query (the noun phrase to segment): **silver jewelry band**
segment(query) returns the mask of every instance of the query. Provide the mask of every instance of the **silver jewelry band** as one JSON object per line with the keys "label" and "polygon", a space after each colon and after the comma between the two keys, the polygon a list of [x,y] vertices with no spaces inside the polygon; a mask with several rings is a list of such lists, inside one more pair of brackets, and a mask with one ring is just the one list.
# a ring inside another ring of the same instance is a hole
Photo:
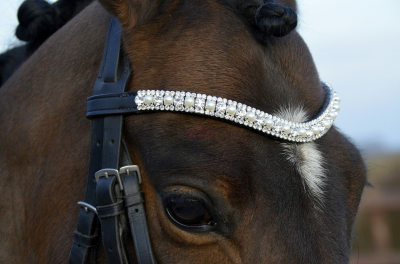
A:
{"label": "silver jewelry band", "polygon": [[329,84],[323,83],[327,93],[325,106],[319,115],[315,118],[307,122],[301,123],[293,122],[289,120],[285,120],[241,103],[224,98],[195,93],[178,91],[148,90],[139,90],[135,100],[138,110],[163,111],[181,111],[215,117],[228,120],[238,124],[243,125],[273,136],[287,140],[297,142],[309,142],[317,139],[324,135],[332,125],[340,109],[340,99]]}

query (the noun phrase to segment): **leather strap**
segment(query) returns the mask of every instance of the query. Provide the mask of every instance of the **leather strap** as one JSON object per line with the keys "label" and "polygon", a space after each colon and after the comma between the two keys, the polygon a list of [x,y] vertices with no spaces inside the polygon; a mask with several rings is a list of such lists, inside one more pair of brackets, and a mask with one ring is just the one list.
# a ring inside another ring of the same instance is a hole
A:
{"label": "leather strap", "polygon": [[121,115],[138,113],[137,106],[135,102],[135,98],[137,94],[136,90],[135,92],[118,93],[114,94],[98,95],[92,96],[87,99],[87,113],[86,118],[92,118],[96,116],[107,115]]}
{"label": "leather strap", "polygon": [[[108,36],[101,69],[94,88],[94,94],[119,93],[124,92],[126,86],[129,78],[129,64],[123,54],[120,54],[121,46],[121,29],[117,19],[113,18],[110,24],[110,30]],[[119,214],[109,214],[99,214],[104,251],[109,263],[124,264],[129,263],[127,252],[123,240],[124,226],[119,224],[123,215]],[[118,170],[122,125],[123,117],[120,115],[112,116],[98,117],[103,120],[103,127],[102,156],[102,168]],[[98,213],[103,213],[111,208],[117,207],[120,197],[120,191],[118,188],[117,175],[113,175],[107,176],[106,174],[102,177],[96,177],[97,182],[96,191],[98,206],[97,205]],[[121,68],[121,72],[117,71]]]}
{"label": "leather strap", "polygon": [[118,187],[117,179],[116,175],[106,177],[104,176],[99,179],[96,190],[98,201],[98,205],[97,209],[99,218],[101,223],[101,229],[103,240],[104,251],[105,251],[108,263],[130,263],[128,257],[123,238],[121,235],[124,231],[124,228],[120,224],[123,211],[123,203],[120,195],[117,195],[121,192]]}
{"label": "leather strap", "polygon": [[[117,168],[120,143],[120,137],[122,125],[122,116],[111,116],[107,117],[92,118],[92,132],[90,162],[85,202],[95,207],[97,206],[95,173],[106,166]],[[112,93],[119,93],[124,92],[125,87],[130,77],[130,73],[129,64],[126,58],[120,60],[120,37],[121,29],[118,20],[112,18],[107,36],[106,44],[101,69],[94,87],[93,95]],[[96,214],[92,211],[89,211],[82,208],[79,216],[77,228],[74,236],[76,238],[70,252],[69,263],[95,263],[96,251],[97,247],[92,245],[96,239],[99,226]],[[87,237],[91,237],[93,241],[88,246],[77,242]],[[124,67],[117,67],[122,63]],[[121,68],[121,72],[117,71]],[[120,135],[116,137],[113,135]]]}
{"label": "leather strap", "polygon": [[[101,69],[95,84],[93,96],[88,98],[87,111],[87,117],[92,119],[92,131],[91,156],[87,189],[84,205],[92,209],[83,208],[80,214],[77,230],[74,235],[74,242],[70,255],[70,263],[94,263],[95,257],[95,250],[97,243],[97,225],[95,210],[101,223],[101,231],[105,254],[109,263],[130,263],[124,241],[127,228],[124,211],[125,206],[127,209],[131,231],[139,264],[151,264],[156,263],[152,250],[146,220],[144,205],[144,196],[141,191],[137,171],[122,171],[122,179],[119,174],[118,165],[124,164],[133,167],[129,154],[121,134],[122,128],[123,114],[138,112],[134,100],[137,92],[123,93],[129,80],[131,72],[125,54],[120,54],[121,47],[120,38],[121,29],[118,21],[114,17],[110,24]],[[122,150],[120,147],[123,141]],[[120,191],[123,191],[123,198]]]}
{"label": "leather strap", "polygon": [[144,198],[140,189],[136,172],[131,172],[128,174],[122,174],[121,177],[123,181],[124,185],[124,202],[126,207],[128,211],[128,215],[131,232],[135,247],[138,263],[154,264],[156,262],[153,255],[150,240],[148,235],[148,231],[145,212],[144,207]]}
{"label": "leather strap", "polygon": [[97,234],[93,236],[87,236],[76,231],[74,233],[73,239],[74,243],[80,246],[87,247],[92,247],[97,245],[97,238],[98,238]]}

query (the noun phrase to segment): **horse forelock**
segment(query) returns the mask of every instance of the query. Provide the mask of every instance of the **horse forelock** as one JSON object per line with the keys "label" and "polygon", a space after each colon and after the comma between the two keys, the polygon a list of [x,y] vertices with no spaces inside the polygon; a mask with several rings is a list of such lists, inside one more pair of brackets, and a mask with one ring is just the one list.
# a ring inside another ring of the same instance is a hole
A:
{"label": "horse forelock", "polygon": [[[282,143],[281,146],[285,155],[287,160],[295,166],[298,172],[302,176],[305,191],[310,192],[317,202],[316,206],[323,205],[323,189],[325,182],[324,182],[326,175],[324,167],[325,161],[321,152],[318,148],[317,143],[313,142],[307,143]],[[297,107],[290,106],[286,107],[282,107],[276,114],[277,116],[286,120],[291,120],[294,122],[305,122],[308,120],[308,116],[303,107]]]}

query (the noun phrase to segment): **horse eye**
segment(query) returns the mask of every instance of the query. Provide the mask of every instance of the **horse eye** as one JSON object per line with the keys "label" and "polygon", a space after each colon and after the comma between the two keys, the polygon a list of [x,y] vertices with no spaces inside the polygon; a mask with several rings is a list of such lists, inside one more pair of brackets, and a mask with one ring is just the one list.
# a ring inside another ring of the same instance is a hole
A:
{"label": "horse eye", "polygon": [[214,226],[215,223],[211,215],[206,208],[204,204],[200,201],[194,199],[183,197],[168,197],[165,201],[165,207],[168,214],[171,219],[177,223],[186,227]]}

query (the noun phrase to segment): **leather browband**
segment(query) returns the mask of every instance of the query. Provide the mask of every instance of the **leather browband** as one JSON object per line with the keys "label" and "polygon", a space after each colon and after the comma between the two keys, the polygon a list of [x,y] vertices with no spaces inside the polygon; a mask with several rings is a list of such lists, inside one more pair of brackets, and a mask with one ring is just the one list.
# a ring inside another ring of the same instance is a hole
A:
{"label": "leather browband", "polygon": [[[99,235],[101,234],[104,250],[108,263],[126,264],[131,262],[127,252],[125,238],[129,232],[129,228],[126,224],[126,217],[129,221],[130,231],[133,238],[138,264],[151,264],[156,263],[152,250],[146,222],[146,217],[144,209],[144,196],[140,189],[141,178],[139,168],[132,164],[127,147],[122,138],[122,125],[124,112],[110,112],[109,109],[122,109],[127,105],[126,101],[119,98],[127,98],[126,93],[122,97],[114,96],[123,94],[130,78],[131,72],[127,58],[121,50],[121,28],[117,19],[112,18],[108,32],[101,68],[94,87],[93,96],[88,99],[88,109],[94,109],[88,112],[87,117],[92,119],[92,133],[89,171],[85,201],[79,203],[82,207],[79,216],[77,228],[73,238],[74,242],[70,252],[69,263],[95,263]],[[134,105],[129,100],[129,106]]]}
{"label": "leather browband", "polygon": [[92,96],[87,99],[87,113],[86,118],[92,118],[96,116],[105,115],[113,115],[118,114],[116,115],[133,114],[138,112],[137,107],[135,102],[135,98],[137,94],[136,90],[135,92],[130,92],[113,94],[99,95]]}

